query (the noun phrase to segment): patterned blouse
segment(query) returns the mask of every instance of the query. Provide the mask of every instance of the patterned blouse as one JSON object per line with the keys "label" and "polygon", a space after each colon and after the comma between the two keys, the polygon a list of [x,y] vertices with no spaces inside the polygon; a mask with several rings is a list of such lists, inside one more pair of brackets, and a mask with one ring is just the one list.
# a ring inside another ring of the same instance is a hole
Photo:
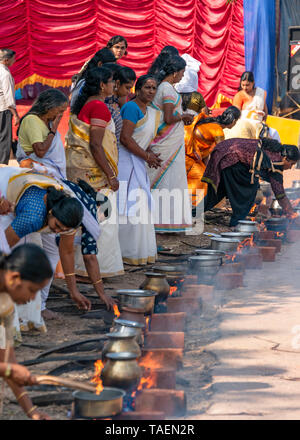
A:
{"label": "patterned blouse", "polygon": [[[35,186],[30,186],[24,193],[20,199],[15,209],[15,214],[16,216],[11,224],[11,226],[19,238],[22,238],[31,233],[40,231],[46,224],[47,214],[46,205],[44,201],[44,197],[47,192],[46,190]],[[97,219],[97,206],[95,200],[85,193],[79,186],[72,182],[66,180],[63,182],[70,187],[79,199],[92,214]],[[98,254],[97,244],[95,240],[87,230],[83,224],[81,224],[81,228],[82,232],[81,237],[81,248],[83,256],[84,255]]]}
{"label": "patterned blouse", "polygon": [[120,136],[122,128],[122,119],[120,111],[120,107],[118,102],[118,98],[114,96],[110,96],[105,99],[105,103],[107,106],[111,114],[115,124],[115,134],[116,136],[118,149],[119,149],[120,143]]}
{"label": "patterned blouse", "polygon": [[[208,182],[213,184],[216,190],[219,184],[222,170],[239,162],[249,166],[249,173],[252,166],[254,157],[258,144],[258,139],[239,139],[235,138],[223,141],[216,146],[212,153],[203,176],[203,181]],[[283,169],[282,165],[277,165],[276,168],[279,172],[273,172],[267,169],[261,169],[259,173],[261,178],[269,182],[276,198],[280,199],[286,196],[283,184]],[[282,162],[282,157],[280,152],[271,152],[264,149],[264,152],[274,164]]]}

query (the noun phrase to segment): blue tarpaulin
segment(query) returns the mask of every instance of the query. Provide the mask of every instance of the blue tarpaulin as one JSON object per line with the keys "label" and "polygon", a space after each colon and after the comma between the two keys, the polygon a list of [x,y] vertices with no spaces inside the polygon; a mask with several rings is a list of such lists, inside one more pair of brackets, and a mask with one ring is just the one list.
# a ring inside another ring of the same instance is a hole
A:
{"label": "blue tarpaulin", "polygon": [[273,96],[275,80],[275,55],[276,33],[276,9],[275,0],[244,0],[244,28],[245,50],[245,64],[246,70],[254,72],[255,84],[267,91],[267,103],[269,112],[272,110]]}

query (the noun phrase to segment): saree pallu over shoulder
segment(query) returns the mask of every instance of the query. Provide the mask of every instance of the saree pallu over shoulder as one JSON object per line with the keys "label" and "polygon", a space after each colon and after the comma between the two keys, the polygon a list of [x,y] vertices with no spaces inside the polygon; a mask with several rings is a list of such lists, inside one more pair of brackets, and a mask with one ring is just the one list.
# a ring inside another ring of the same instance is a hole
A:
{"label": "saree pallu over shoulder", "polygon": [[17,174],[15,174],[9,178],[7,187],[6,198],[12,203],[17,204],[20,199],[26,190],[31,186],[36,186],[45,189],[49,187],[53,187],[58,190],[62,190],[65,188],[58,181],[48,176],[32,172],[32,169],[20,168],[20,172]]}
{"label": "saree pallu over shoulder", "polygon": [[[90,149],[90,125],[85,123],[77,118],[73,113],[70,117],[69,128],[66,138],[66,149],[67,175],[68,179],[75,182],[79,179],[82,179],[86,181],[96,190],[106,187],[109,187],[108,179],[95,160]],[[118,175],[118,151],[116,137],[114,133],[107,127],[105,131],[102,143],[106,158],[115,174]]]}

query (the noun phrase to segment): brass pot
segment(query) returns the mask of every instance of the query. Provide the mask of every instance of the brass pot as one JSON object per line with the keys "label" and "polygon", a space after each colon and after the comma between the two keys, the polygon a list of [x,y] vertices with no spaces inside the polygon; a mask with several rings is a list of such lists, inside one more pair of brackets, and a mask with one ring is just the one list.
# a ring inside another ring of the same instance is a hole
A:
{"label": "brass pot", "polygon": [[106,353],[106,362],[101,375],[102,380],[104,386],[113,387],[119,388],[125,390],[129,390],[137,386],[142,376],[142,370],[138,363],[136,354],[128,352],[124,352],[120,353]]}
{"label": "brass pot", "polygon": [[145,272],[146,278],[142,284],[141,283],[140,289],[142,289],[156,291],[158,294],[155,299],[155,304],[166,301],[169,295],[170,287],[166,278],[166,274],[164,273],[152,272]]}
{"label": "brass pot", "polygon": [[123,397],[125,396],[125,392],[123,390],[114,388],[104,387],[103,391],[98,395],[91,393],[80,391],[76,391],[73,393],[74,401],[74,412],[76,417],[93,418],[101,418],[114,416],[121,413],[123,405]]}
{"label": "brass pot", "polygon": [[143,345],[144,341],[144,337],[143,333],[144,325],[134,321],[124,320],[126,319],[115,318],[113,322],[113,331],[116,331],[121,333],[125,335],[130,335],[133,333],[135,333],[136,340],[139,345]]}
{"label": "brass pot", "polygon": [[132,328],[131,333],[126,334],[119,332],[113,332],[106,335],[108,339],[103,348],[102,353],[102,359],[104,362],[106,354],[111,353],[130,352],[135,353],[137,357],[141,357],[141,351],[139,346],[136,340],[136,333]]}

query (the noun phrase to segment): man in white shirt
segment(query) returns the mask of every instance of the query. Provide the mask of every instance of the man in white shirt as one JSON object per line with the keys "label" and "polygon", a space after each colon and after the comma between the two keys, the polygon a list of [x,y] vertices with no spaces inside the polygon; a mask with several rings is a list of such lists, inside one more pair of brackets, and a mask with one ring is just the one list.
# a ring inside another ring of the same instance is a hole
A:
{"label": "man in white shirt", "polygon": [[4,48],[0,50],[0,164],[8,164],[12,142],[12,117],[15,116],[15,125],[18,125],[20,120],[16,109],[15,94],[15,83],[9,69],[15,62],[15,53],[13,50]]}

